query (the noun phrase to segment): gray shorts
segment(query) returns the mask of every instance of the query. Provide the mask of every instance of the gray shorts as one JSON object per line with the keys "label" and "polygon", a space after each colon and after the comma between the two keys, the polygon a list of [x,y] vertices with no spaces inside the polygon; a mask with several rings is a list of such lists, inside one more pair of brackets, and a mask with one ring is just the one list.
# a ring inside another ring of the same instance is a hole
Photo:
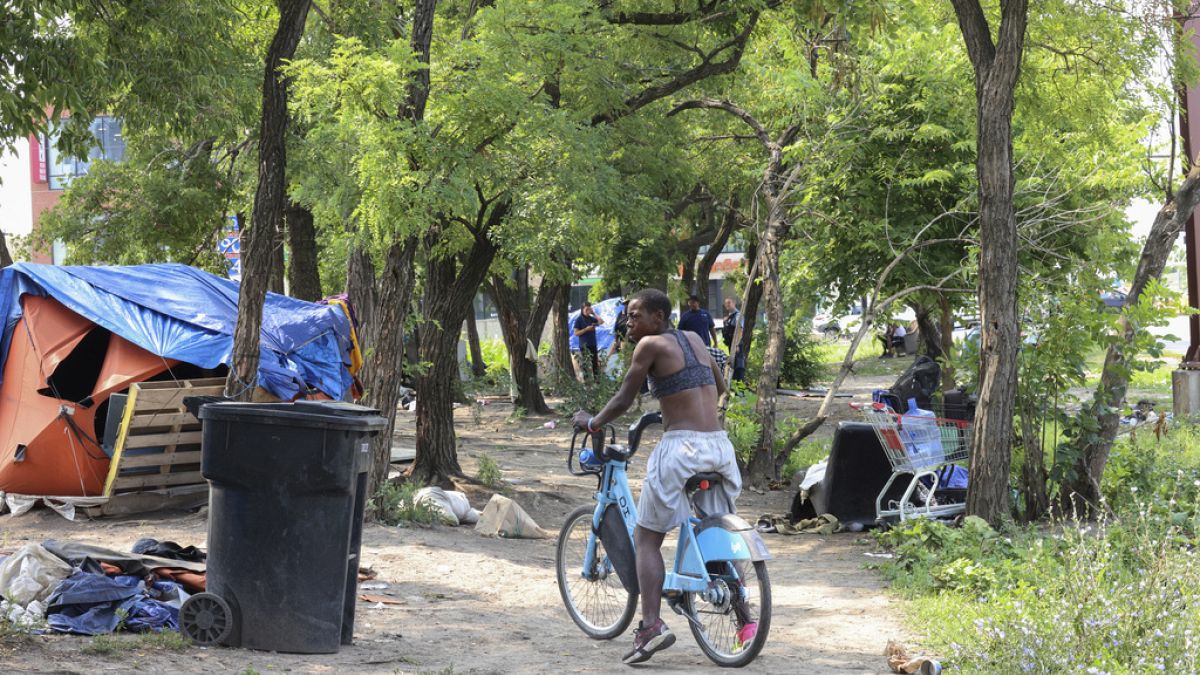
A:
{"label": "gray shorts", "polygon": [[698,472],[716,472],[722,474],[724,481],[720,487],[697,493],[696,500],[706,513],[728,513],[741,491],[741,480],[734,449],[725,432],[668,431],[664,434],[648,460],[647,474],[642,486],[638,507],[638,525],[645,529],[661,533],[669,532],[685,522],[691,513],[684,489],[686,481]]}

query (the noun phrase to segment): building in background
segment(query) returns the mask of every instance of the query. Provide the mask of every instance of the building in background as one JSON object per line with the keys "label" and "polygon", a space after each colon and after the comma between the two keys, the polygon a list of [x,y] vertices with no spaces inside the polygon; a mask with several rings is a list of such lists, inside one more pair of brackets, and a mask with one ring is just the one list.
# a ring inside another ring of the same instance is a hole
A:
{"label": "building in background", "polygon": [[56,241],[51,251],[18,250],[13,237],[27,237],[38,228],[43,213],[56,205],[64,190],[73,179],[86,174],[92,161],[99,160],[120,161],[124,158],[125,144],[119,119],[100,115],[90,125],[95,142],[86,159],[78,159],[60,153],[55,146],[57,132],[17,140],[12,149],[0,155],[0,230],[4,233],[14,258],[58,264],[65,258],[65,245]]}

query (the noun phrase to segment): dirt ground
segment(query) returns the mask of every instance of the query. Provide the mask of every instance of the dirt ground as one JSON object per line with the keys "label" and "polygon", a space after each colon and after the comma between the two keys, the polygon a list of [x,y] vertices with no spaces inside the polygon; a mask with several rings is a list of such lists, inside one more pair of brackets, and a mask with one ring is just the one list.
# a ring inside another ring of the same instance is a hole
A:
{"label": "dirt ground", "polygon": [[[603,643],[587,639],[567,617],[555,581],[553,540],[509,540],[483,537],[466,528],[366,527],[362,558],[390,587],[367,592],[390,596],[399,603],[376,607],[360,601],[356,619],[356,643],[332,655],[294,655],[221,648],[162,649],[134,636],[121,637],[118,646],[98,655],[90,637],[37,636],[13,646],[0,647],[0,671],[7,672],[301,672],[371,673],[414,672],[501,673],[626,670],[619,662],[630,636]],[[912,640],[897,601],[886,594],[877,573],[865,568],[871,548],[866,534],[841,534],[828,537],[765,535],[774,559],[769,565],[775,611],[768,644],[750,668],[757,672],[888,673],[882,653],[888,640]],[[481,453],[496,460],[508,485],[507,492],[545,528],[557,531],[569,511],[592,500],[593,481],[568,475],[564,467],[567,431],[542,429],[547,416],[508,421],[512,406],[492,403],[477,417],[468,407],[456,411],[463,469],[473,476]],[[70,522],[49,510],[39,509],[19,517],[0,516],[0,551],[51,538],[79,540],[127,551],[141,536],[203,546],[207,534],[205,513],[162,513],[142,517]],[[681,616],[664,616],[679,636],[677,644],[640,668],[654,672],[718,670],[699,652]],[[751,519],[761,513],[787,511],[792,494],[785,490],[760,495],[748,491],[739,502],[739,513]],[[411,413],[401,413],[395,443],[411,446],[414,432]],[[818,399],[784,398],[789,415],[815,412]],[[890,378],[859,378],[852,389],[858,399]],[[639,491],[645,454],[631,466],[633,489]],[[474,505],[482,509],[489,493],[475,486],[469,491]],[[650,449],[658,434],[647,434],[643,448]],[[838,400],[839,417],[845,417],[845,399]],[[820,433],[832,434],[833,420]]]}

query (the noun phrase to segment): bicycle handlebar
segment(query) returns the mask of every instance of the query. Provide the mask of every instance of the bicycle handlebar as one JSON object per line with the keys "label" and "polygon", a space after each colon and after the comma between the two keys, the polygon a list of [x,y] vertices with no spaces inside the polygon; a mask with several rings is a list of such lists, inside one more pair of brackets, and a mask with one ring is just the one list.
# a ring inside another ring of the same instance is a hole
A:
{"label": "bicycle handlebar", "polygon": [[[581,435],[591,438],[594,453],[597,458],[602,458],[605,442],[603,429],[593,433],[579,427],[574,427],[567,462],[568,471],[573,475],[589,475],[593,473],[576,469],[575,465],[577,449],[581,449],[582,445],[577,445]],[[643,433],[646,428],[654,424],[662,424],[662,417],[661,412],[647,412],[628,428],[628,455],[627,460],[632,458],[636,453]],[[615,442],[615,429],[611,424],[606,426],[609,431],[609,443]]]}
{"label": "bicycle handlebar", "polygon": [[628,441],[631,457],[636,453],[644,430],[652,424],[662,424],[662,414],[658,411],[644,413],[640,419],[629,427],[628,432]]}

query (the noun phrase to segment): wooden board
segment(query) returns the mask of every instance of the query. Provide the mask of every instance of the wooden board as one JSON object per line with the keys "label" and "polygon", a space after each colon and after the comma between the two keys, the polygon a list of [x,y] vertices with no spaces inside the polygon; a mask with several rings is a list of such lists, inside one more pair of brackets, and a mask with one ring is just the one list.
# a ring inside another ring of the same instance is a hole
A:
{"label": "wooden board", "polygon": [[188,485],[195,485],[205,482],[200,471],[189,472],[162,474],[152,474],[129,476],[122,476],[117,478],[114,485],[114,490],[143,489],[161,486]]}
{"label": "wooden board", "polygon": [[[163,447],[173,448],[180,445],[199,445],[201,440],[201,430],[192,431],[174,431],[165,433],[135,434],[127,437],[124,449]],[[167,450],[168,453],[174,450]]]}
{"label": "wooden board", "polygon": [[209,493],[208,485],[191,485],[147,492],[134,492],[110,496],[102,505],[83,508],[84,513],[91,518],[136,514],[166,509],[195,509],[208,503]]}
{"label": "wooden board", "polygon": [[[169,488],[177,490],[188,486],[207,489],[207,485],[199,470],[200,460],[201,426],[199,420],[185,409],[183,402],[186,397],[223,394],[225,382],[222,377],[195,380],[137,383],[130,387],[105,485],[104,496],[113,497]],[[159,503],[162,499],[152,498],[148,500],[125,500],[127,510],[139,503]],[[158,448],[159,452],[131,452]]]}
{"label": "wooden board", "polygon": [[201,452],[198,450],[178,451],[167,457],[158,454],[144,455],[132,455],[122,458],[122,470],[135,468],[150,467],[158,467],[166,463],[173,465],[178,464],[200,464]]}

